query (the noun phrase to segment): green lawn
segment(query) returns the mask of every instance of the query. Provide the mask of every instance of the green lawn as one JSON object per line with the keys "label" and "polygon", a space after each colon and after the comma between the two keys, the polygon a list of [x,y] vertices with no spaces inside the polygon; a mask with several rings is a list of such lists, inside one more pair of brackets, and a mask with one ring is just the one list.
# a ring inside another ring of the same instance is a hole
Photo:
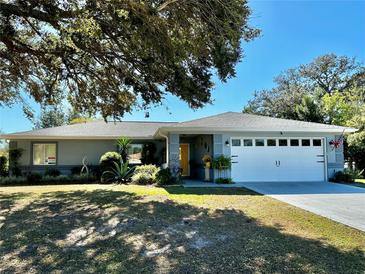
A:
{"label": "green lawn", "polygon": [[102,273],[210,273],[365,273],[365,233],[334,222],[327,219],[264,196],[242,189],[185,189],[181,187],[160,188],[135,186],[87,185],[4,187],[0,189],[0,273],[42,273],[46,272],[63,273],[97,272]]}

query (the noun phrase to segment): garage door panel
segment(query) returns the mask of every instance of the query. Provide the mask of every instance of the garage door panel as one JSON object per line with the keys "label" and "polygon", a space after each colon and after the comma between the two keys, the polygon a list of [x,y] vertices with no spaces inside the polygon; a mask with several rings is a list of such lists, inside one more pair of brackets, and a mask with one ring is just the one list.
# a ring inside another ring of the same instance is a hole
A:
{"label": "garage door panel", "polygon": [[269,182],[282,181],[324,181],[324,158],[323,141],[321,146],[313,146],[311,141],[311,146],[268,146],[266,141],[264,147],[260,147],[252,146],[248,147],[242,146],[231,146],[231,156],[237,156],[232,158],[235,163],[232,166],[232,179],[237,182],[252,182],[265,181]]}

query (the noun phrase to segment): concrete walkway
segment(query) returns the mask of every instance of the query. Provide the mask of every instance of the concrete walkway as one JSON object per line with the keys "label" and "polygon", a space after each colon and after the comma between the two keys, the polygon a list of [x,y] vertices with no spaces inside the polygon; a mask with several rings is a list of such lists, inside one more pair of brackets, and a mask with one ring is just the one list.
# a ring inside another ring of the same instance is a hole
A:
{"label": "concrete walkway", "polygon": [[293,183],[283,182],[275,182],[267,183],[261,182],[259,183],[239,183],[239,185],[287,203],[325,217],[360,230],[365,231],[365,188],[362,188],[326,182],[297,182]]}

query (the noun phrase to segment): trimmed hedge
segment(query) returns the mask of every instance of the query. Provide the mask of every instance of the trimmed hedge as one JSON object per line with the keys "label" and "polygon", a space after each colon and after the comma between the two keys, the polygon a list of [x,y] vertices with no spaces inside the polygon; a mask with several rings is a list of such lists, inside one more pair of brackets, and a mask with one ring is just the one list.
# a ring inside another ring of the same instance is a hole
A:
{"label": "trimmed hedge", "polygon": [[79,175],[74,175],[68,176],[69,175],[50,176],[43,176],[38,173],[30,173],[26,176],[22,176],[14,177],[16,176],[4,177],[0,177],[0,185],[4,186],[19,185],[33,185],[56,184],[60,184],[77,183],[82,184],[99,182],[95,176]]}

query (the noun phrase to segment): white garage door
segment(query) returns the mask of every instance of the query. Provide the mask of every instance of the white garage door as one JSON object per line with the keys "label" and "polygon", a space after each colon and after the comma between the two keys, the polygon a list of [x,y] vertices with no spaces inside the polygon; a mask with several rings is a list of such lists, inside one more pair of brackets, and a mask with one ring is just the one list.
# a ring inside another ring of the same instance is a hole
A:
{"label": "white garage door", "polygon": [[265,182],[284,181],[325,181],[325,170],[323,140],[322,138],[231,138],[231,148],[232,166],[231,175],[234,182],[256,182],[261,181]]}

